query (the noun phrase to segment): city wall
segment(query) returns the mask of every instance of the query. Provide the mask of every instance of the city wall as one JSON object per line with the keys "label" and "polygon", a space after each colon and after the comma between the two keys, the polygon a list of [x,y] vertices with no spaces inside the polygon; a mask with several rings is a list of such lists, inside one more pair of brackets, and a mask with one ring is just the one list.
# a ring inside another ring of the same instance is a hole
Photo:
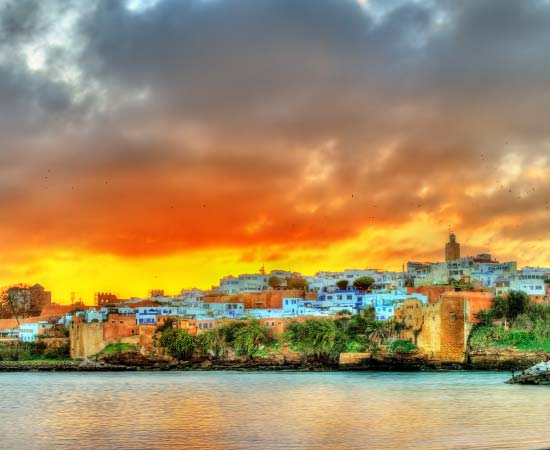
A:
{"label": "city wall", "polygon": [[120,342],[132,345],[139,347],[143,354],[151,354],[153,347],[153,339],[156,329],[155,325],[136,325],[133,318],[133,325],[124,319],[121,324],[120,318],[117,317],[114,324],[110,321],[102,323],[93,323],[75,322],[70,327],[70,350],[71,358],[81,358],[83,359],[100,352],[108,345]]}
{"label": "city wall", "polygon": [[423,304],[415,299],[406,300],[402,306],[396,310],[396,321],[403,324],[404,328],[400,333],[400,338],[410,341],[417,345],[421,353],[431,360],[436,360],[446,363],[465,363],[467,341],[473,324],[470,318],[469,303],[467,299],[459,295],[442,298],[437,304]]}

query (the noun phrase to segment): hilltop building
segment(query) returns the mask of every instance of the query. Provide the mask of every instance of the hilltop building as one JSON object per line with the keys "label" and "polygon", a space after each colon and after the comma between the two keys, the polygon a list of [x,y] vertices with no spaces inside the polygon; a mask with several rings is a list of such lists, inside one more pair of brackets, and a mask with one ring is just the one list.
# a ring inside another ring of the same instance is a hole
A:
{"label": "hilltop building", "polygon": [[118,299],[116,295],[109,292],[99,292],[95,294],[95,305],[99,307],[99,308],[118,303]]}
{"label": "hilltop building", "polygon": [[454,261],[460,259],[460,244],[456,240],[456,236],[454,232],[455,231],[451,231],[449,237],[449,241],[445,247],[445,262]]}

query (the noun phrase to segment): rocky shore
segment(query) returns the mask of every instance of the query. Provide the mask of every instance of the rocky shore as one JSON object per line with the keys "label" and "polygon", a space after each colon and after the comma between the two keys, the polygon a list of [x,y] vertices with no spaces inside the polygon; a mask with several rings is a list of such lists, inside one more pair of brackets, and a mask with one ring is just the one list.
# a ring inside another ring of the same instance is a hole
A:
{"label": "rocky shore", "polygon": [[338,368],[337,364],[308,360],[301,358],[286,357],[281,355],[264,358],[219,360],[206,358],[197,358],[187,361],[178,361],[166,358],[152,358],[144,356],[136,352],[127,352],[105,356],[99,360],[76,361],[72,360],[46,361],[0,361],[0,372],[33,371],[121,371],[160,370],[197,370],[201,371],[220,370],[254,371],[271,370],[313,371],[334,370]]}
{"label": "rocky shore", "polygon": [[448,370],[481,370],[522,371],[536,363],[547,359],[550,355],[544,352],[525,352],[510,348],[489,348],[482,350],[470,351],[464,364],[442,362],[428,359],[418,352],[392,354],[384,352],[374,354],[368,353],[341,353],[338,360],[322,360],[306,357],[298,353],[283,353],[249,359],[244,358],[218,359],[204,357],[183,361],[160,357],[148,357],[136,352],[126,352],[104,355],[100,360],[60,360],[0,361],[0,372],[29,371],[128,371],[151,370],[203,370],[271,371],[282,370],[305,371],[344,370],[402,371]]}
{"label": "rocky shore", "polygon": [[13,372],[32,371],[36,372],[51,371],[89,371],[112,370],[128,370],[124,367],[118,367],[99,362],[97,363],[87,363],[80,361],[67,360],[51,361],[44,361],[40,360],[36,361],[30,360],[28,361],[0,361],[0,372]]}
{"label": "rocky shore", "polygon": [[518,375],[514,375],[511,379],[506,382],[509,384],[515,384],[536,385],[550,385],[550,373],[532,374],[527,374],[523,373]]}

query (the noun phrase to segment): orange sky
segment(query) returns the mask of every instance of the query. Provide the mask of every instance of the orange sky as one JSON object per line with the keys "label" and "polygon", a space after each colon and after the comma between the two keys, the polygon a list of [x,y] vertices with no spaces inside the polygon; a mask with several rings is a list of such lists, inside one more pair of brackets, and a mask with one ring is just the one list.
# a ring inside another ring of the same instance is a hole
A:
{"label": "orange sky", "polygon": [[541,2],[482,1],[465,3],[392,0],[305,0],[297,3],[276,0],[160,1],[107,2],[67,3],[45,0],[37,5],[11,0],[0,6],[0,156],[0,286],[18,282],[40,283],[52,290],[54,299],[67,302],[72,292],[90,302],[95,291],[111,291],[121,296],[144,296],[150,288],[163,288],[172,295],[185,287],[211,287],[224,275],[268,269],[288,269],[310,274],[320,270],[373,267],[399,270],[406,260],[442,260],[448,225],[453,225],[466,255],[488,250],[502,260],[516,259],[520,264],[549,265],[550,193],[548,61],[546,53],[550,39],[550,6]]}

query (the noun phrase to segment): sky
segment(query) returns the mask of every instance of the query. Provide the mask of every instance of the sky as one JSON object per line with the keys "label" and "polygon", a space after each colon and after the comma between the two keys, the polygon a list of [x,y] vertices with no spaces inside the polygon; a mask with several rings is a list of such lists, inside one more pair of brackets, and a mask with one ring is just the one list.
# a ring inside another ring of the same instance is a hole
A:
{"label": "sky", "polygon": [[550,265],[550,57],[550,2],[546,0],[135,0],[0,0],[0,285],[39,282],[52,291],[54,299],[67,303],[71,294],[90,302],[97,291],[111,291],[122,297],[146,295],[150,288],[164,288],[170,295],[191,287],[210,288],[224,275],[280,268],[305,273],[366,267],[399,270],[407,260],[440,261],[451,224],[466,255],[489,251],[500,260],[517,260],[520,265]]}

